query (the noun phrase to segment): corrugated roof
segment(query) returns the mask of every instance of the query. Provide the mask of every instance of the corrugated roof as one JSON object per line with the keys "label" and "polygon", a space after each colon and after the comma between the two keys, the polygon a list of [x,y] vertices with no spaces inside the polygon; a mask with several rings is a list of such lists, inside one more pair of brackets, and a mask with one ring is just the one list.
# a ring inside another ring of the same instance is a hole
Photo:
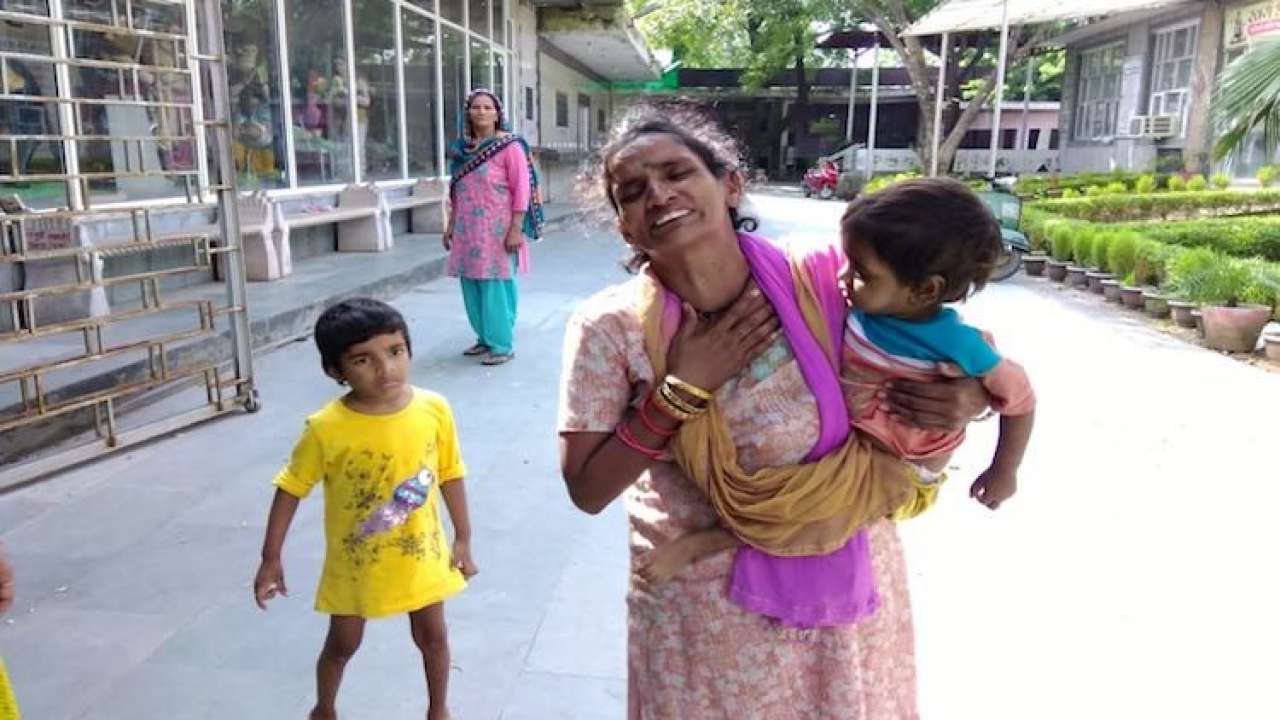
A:
{"label": "corrugated roof", "polygon": [[1154,9],[1196,3],[1200,0],[1073,0],[1069,2],[1048,2],[1044,0],[949,0],[928,13],[908,29],[906,34],[922,36],[936,35],[947,32],[1000,29],[1004,2],[1008,2],[1008,19],[1011,26],[1027,25],[1066,20],[1077,20],[1139,10]]}

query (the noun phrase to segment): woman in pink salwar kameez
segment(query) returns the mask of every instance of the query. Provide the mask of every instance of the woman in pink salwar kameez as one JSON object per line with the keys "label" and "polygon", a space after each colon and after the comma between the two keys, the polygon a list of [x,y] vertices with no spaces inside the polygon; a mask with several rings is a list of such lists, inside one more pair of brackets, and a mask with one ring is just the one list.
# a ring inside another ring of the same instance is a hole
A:
{"label": "woman in pink salwar kameez", "polygon": [[[715,526],[718,517],[707,499],[663,450],[680,422],[653,409],[663,377],[655,377],[642,314],[645,283],[656,279],[684,303],[684,318],[668,349],[666,372],[713,392],[745,471],[804,462],[819,436],[819,408],[789,340],[752,277],[735,231],[733,210],[742,195],[734,146],[722,129],[685,105],[633,108],[602,152],[602,184],[618,216],[618,228],[643,265],[643,273],[599,293],[579,306],[566,331],[559,424],[563,470],[572,500],[582,509],[596,514],[621,494],[629,515],[632,569],[642,568],[646,553],[683,535]],[[862,530],[873,588],[868,613],[853,623],[799,630],[741,608],[727,591],[735,553],[721,552],[688,566],[662,585],[649,585],[634,571],[628,595],[628,717],[633,720],[901,720],[917,717],[912,622],[904,557],[894,525],[883,519]],[[986,397],[979,386],[960,381],[935,388],[904,387],[888,401],[895,410],[917,425],[958,426],[982,410]]]}

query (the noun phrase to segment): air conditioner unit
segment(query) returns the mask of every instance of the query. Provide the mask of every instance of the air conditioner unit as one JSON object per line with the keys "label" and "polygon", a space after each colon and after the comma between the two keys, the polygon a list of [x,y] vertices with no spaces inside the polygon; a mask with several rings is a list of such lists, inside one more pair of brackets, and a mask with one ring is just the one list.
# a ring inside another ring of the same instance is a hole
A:
{"label": "air conditioner unit", "polygon": [[1179,117],[1172,115],[1144,115],[1131,117],[1128,134],[1132,137],[1159,138],[1164,138],[1178,135],[1180,131]]}

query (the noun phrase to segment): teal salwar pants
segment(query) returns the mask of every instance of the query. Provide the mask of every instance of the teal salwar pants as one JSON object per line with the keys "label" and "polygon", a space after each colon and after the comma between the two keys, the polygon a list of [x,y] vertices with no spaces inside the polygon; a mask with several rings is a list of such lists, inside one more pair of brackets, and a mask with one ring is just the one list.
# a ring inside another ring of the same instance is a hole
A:
{"label": "teal salwar pants", "polygon": [[463,299],[469,321],[477,337],[477,342],[486,345],[495,354],[508,354],[513,352],[514,328],[517,313],[518,293],[514,272],[510,279],[480,279],[460,278]]}

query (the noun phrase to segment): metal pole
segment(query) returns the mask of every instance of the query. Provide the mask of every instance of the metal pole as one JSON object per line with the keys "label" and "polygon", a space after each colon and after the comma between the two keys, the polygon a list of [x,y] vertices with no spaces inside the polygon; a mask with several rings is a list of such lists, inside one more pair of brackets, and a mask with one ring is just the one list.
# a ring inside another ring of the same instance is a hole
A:
{"label": "metal pole", "polygon": [[877,32],[874,50],[875,54],[872,75],[872,88],[867,147],[867,155],[868,159],[866,179],[870,180],[874,175],[875,139],[877,124],[880,57],[880,40]]}
{"label": "metal pole", "polygon": [[398,128],[398,142],[400,150],[400,176],[404,179],[408,179],[409,153],[407,131],[407,91],[405,79],[405,53],[404,53],[402,12],[400,6],[394,4],[389,7],[395,14],[394,21],[396,76],[396,81],[398,93],[397,110]]}
{"label": "metal pole", "polygon": [[1029,151],[1033,149],[1029,145],[1029,118],[1031,95],[1034,78],[1034,57],[1028,56],[1027,61],[1027,67],[1024,88],[1023,109],[1021,126],[1019,147]]}
{"label": "metal pole", "polygon": [[992,135],[990,150],[990,160],[989,177],[994,178],[996,174],[998,152],[1001,133],[1000,131],[1001,113],[1005,80],[1005,67],[1007,60],[1007,48],[1009,27],[1008,14],[1008,0],[1003,0],[1002,5],[1002,15],[996,90],[993,102]]}
{"label": "metal pole", "polygon": [[237,378],[245,383],[238,390],[244,402],[256,404],[256,392],[253,388],[252,355],[248,317],[245,261],[238,214],[238,198],[232,150],[230,120],[230,104],[220,0],[202,0],[205,40],[202,48],[216,59],[209,62],[209,91],[212,108],[212,140],[216,173],[219,225],[226,246],[235,250],[224,255],[227,275],[228,301],[232,311],[228,314],[235,351],[233,358]]}
{"label": "metal pole", "polygon": [[856,90],[858,69],[857,66],[857,51],[855,47],[850,53],[852,58],[851,67],[851,76],[849,90],[849,96],[847,112],[846,141],[846,145],[852,144],[854,133],[854,124],[856,101]]}
{"label": "metal pole", "polygon": [[362,159],[363,149],[360,145],[360,134],[358,124],[358,83],[355,59],[354,9],[352,0],[343,1],[344,43],[346,47],[345,64],[347,76],[346,98],[347,102],[346,114],[352,165],[353,171],[351,181],[357,185],[363,181],[363,164]]}
{"label": "metal pole", "polygon": [[931,160],[931,176],[939,176],[939,154],[942,123],[942,115],[945,97],[945,77],[949,51],[949,32],[944,32],[941,37],[940,52],[940,61],[935,98],[934,127]]}

